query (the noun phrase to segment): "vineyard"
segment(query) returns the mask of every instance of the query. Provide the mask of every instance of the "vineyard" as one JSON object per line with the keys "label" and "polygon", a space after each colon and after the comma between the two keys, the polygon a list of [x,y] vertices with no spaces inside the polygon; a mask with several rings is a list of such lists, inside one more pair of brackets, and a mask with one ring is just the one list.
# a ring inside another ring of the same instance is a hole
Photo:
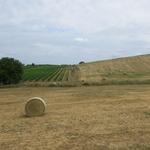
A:
{"label": "vineyard", "polygon": [[76,67],[75,66],[67,65],[37,65],[33,66],[29,65],[31,66],[25,66],[24,70],[23,81],[28,81],[35,82],[33,81],[38,82],[36,81],[45,82],[54,82],[59,81],[57,82],[66,81],[72,81],[74,77],[74,72],[76,69]]}

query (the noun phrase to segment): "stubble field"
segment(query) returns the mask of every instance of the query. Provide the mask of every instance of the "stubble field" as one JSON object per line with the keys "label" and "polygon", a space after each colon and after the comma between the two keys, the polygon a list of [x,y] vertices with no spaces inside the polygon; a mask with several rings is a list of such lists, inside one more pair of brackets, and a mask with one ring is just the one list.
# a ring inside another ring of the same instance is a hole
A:
{"label": "stubble field", "polygon": [[[73,150],[122,150],[150,150],[150,85],[125,85],[123,86],[99,86],[63,88],[57,87],[58,88],[43,87],[33,88],[29,87],[0,89],[0,150]],[[47,104],[46,114],[44,116],[32,118],[28,118],[24,116],[24,106],[27,99],[36,96],[43,98]]]}

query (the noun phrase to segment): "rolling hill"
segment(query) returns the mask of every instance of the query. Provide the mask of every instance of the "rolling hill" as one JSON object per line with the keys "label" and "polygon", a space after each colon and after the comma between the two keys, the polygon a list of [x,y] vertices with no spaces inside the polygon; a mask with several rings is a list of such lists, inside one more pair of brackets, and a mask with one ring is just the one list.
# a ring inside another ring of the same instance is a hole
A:
{"label": "rolling hill", "polygon": [[78,65],[80,72],[80,80],[83,82],[105,83],[120,83],[133,82],[150,83],[150,54],[146,55],[142,55],[138,56],[121,58],[109,60],[100,61],[82,64]]}
{"label": "rolling hill", "polygon": [[81,85],[88,85],[119,84],[150,84],[150,55],[139,55],[141,56],[128,57],[120,58],[109,60],[99,61],[81,64],[79,65],[43,65],[31,66],[27,66],[24,68],[24,72],[23,81],[26,83],[32,82],[33,83],[42,82],[45,84],[54,83],[59,82],[59,85],[63,85],[65,81],[65,83],[70,83],[74,85],[78,84]]}

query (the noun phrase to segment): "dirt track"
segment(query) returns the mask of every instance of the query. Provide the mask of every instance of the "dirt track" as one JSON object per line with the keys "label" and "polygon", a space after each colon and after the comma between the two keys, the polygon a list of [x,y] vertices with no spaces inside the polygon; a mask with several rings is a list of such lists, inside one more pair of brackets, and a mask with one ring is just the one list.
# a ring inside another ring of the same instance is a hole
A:
{"label": "dirt track", "polygon": [[[91,87],[60,88],[20,88],[0,89],[0,150],[77,150],[105,150],[109,149],[112,150],[117,149],[124,150],[122,149],[137,150],[146,150],[150,149],[150,86],[141,86],[113,86]],[[43,117],[27,118],[25,117],[23,112],[25,103],[27,99],[35,96],[43,97],[47,103],[47,112]]]}

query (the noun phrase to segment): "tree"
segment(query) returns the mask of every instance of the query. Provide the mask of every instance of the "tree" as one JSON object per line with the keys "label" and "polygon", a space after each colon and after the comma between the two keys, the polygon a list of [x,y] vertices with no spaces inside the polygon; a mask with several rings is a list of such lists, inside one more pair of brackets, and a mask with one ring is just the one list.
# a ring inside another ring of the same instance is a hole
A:
{"label": "tree", "polygon": [[34,63],[31,64],[34,68],[35,64]]}
{"label": "tree", "polygon": [[78,63],[80,64],[84,64],[86,62],[82,61],[80,62]]}
{"label": "tree", "polygon": [[18,60],[13,59],[15,58],[10,58],[6,57],[1,59],[0,60],[0,84],[15,84],[20,83],[18,82],[22,79],[23,73],[23,64]]}

